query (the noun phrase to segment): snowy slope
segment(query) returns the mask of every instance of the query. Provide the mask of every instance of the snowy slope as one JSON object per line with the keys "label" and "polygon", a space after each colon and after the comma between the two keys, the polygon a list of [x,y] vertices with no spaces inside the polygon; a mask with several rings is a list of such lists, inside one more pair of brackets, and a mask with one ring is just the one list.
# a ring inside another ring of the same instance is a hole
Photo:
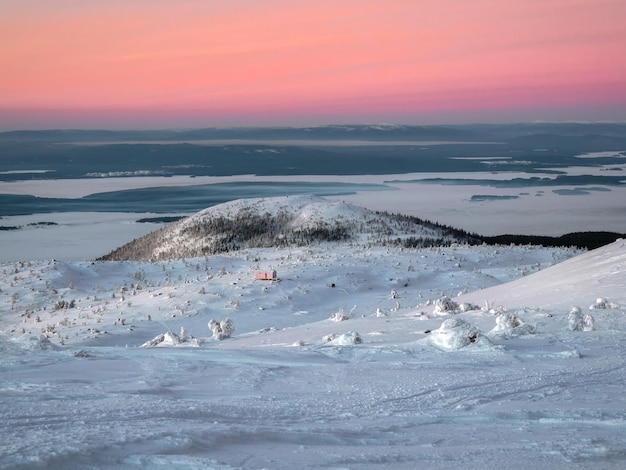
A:
{"label": "snowy slope", "polygon": [[560,309],[568,309],[574,305],[585,309],[594,304],[598,298],[604,298],[626,308],[626,291],[623,286],[626,275],[626,240],[621,239],[609,245],[568,260],[558,265],[550,267],[532,275],[504,285],[497,286],[462,296],[457,300],[467,302],[484,302],[485,300],[502,302],[509,308],[533,307],[549,310]]}
{"label": "snowy slope", "polygon": [[[592,252],[534,247],[455,246],[418,249],[338,243],[280,249],[252,248],[227,254],[160,262],[69,262],[37,261],[1,264],[0,317],[0,468],[184,468],[188,469],[405,468],[457,469],[482,468],[618,469],[626,466],[626,360],[624,334],[626,327],[626,241],[621,240]],[[235,328],[228,339],[216,339],[207,324],[229,318]],[[256,281],[255,271],[276,269],[281,281]]]}

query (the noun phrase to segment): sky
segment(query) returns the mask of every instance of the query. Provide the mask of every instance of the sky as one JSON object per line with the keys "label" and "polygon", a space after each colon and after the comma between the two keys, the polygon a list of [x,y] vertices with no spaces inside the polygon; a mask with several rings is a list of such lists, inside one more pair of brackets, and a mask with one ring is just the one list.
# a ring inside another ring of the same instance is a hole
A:
{"label": "sky", "polygon": [[449,123],[547,121],[626,121],[626,0],[285,0],[0,0],[0,130],[52,128],[175,128],[259,125],[312,125],[353,123],[444,124]]}

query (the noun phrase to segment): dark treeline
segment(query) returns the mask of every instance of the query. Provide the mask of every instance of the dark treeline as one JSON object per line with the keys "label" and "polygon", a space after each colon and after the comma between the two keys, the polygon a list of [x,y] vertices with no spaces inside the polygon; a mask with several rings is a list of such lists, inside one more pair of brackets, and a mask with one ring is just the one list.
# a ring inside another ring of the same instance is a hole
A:
{"label": "dark treeline", "polygon": [[511,235],[511,234],[487,237],[480,237],[486,244],[509,244],[524,245],[528,244],[535,245],[540,245],[548,247],[573,246],[591,250],[609,244],[620,238],[626,238],[626,234],[605,231],[595,232],[576,232],[563,235],[558,237],[525,235]]}
{"label": "dark treeline", "polygon": [[[620,238],[626,238],[626,234],[622,233],[603,231],[595,231],[575,232],[557,236],[522,235],[508,234],[493,236],[485,236],[469,232],[446,225],[412,216],[397,214],[391,214],[396,218],[409,224],[414,224],[439,231],[443,234],[471,245],[483,243],[490,245],[539,245],[547,247],[557,247],[570,246],[592,250],[613,242]],[[449,240],[443,238],[436,240],[431,239],[425,240],[420,237],[409,237],[395,243],[407,247],[446,246],[450,244]],[[377,212],[377,214],[388,214],[385,212]]]}
{"label": "dark treeline", "polygon": [[138,223],[170,223],[178,221],[186,217],[184,216],[156,216],[158,217],[153,217],[141,218],[136,221]]}

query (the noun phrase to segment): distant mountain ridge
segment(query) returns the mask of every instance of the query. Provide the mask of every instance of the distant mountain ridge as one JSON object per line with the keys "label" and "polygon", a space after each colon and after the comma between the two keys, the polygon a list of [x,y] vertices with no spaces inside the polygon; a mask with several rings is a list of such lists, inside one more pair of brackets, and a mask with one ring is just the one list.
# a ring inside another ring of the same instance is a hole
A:
{"label": "distant mountain ridge", "polygon": [[259,248],[301,246],[330,242],[351,243],[365,246],[384,245],[413,247],[442,246],[454,243],[480,243],[478,239],[461,230],[409,216],[376,212],[354,205],[313,196],[286,196],[267,198],[241,199],[213,206],[126,244],[100,259],[122,261],[128,260],[145,261],[205,256],[248,248]]}
{"label": "distant mountain ridge", "polygon": [[581,137],[598,139],[602,137],[611,141],[623,142],[626,137],[626,123],[596,122],[583,123],[575,122],[552,123],[544,122],[531,123],[491,124],[425,125],[370,124],[342,125],[328,125],[301,127],[276,126],[272,127],[222,127],[191,129],[132,130],[78,129],[21,130],[0,132],[0,142],[47,142],[66,143],[89,142],[132,142],[136,141],[189,142],[217,139],[250,140],[293,139],[348,140],[405,140],[478,141],[491,141],[504,142],[518,139],[542,141],[546,138],[574,138]]}

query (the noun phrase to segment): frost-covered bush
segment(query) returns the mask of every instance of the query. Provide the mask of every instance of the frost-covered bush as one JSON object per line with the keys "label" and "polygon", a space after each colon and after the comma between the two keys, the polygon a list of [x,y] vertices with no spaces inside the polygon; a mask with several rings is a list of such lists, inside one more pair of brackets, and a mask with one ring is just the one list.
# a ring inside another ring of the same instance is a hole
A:
{"label": "frost-covered bush", "polygon": [[501,313],[496,318],[496,326],[488,333],[508,337],[536,333],[536,328],[533,326],[525,323],[514,314],[506,313]]}
{"label": "frost-covered bush", "polygon": [[345,314],[344,310],[341,308],[330,316],[330,319],[338,322],[350,319],[353,315],[357,307],[355,304],[348,314]]}
{"label": "frost-covered bush", "polygon": [[68,301],[62,300],[58,300],[58,301],[54,303],[51,309],[52,312],[56,312],[55,311],[68,309],[75,308],[75,300]]}
{"label": "frost-covered bush", "polygon": [[449,350],[458,350],[473,344],[491,344],[487,337],[483,335],[481,331],[464,320],[456,318],[452,318],[444,321],[439,329],[432,331],[430,338],[432,344],[442,349]]}
{"label": "frost-covered bush", "polygon": [[330,320],[338,322],[348,320],[349,316],[345,314],[344,310],[343,309],[339,309],[338,311],[334,313],[330,316]]}
{"label": "frost-covered bush", "polygon": [[568,315],[568,326],[571,331],[593,331],[595,327],[595,321],[593,316],[589,314],[583,315],[579,307],[572,307],[572,308]]}
{"label": "frost-covered bush", "polygon": [[573,307],[568,315],[568,326],[571,331],[582,331],[583,327],[583,317],[582,313],[578,307]]}
{"label": "frost-covered bush", "polygon": [[435,301],[435,307],[433,313],[436,315],[441,315],[452,314],[456,313],[456,312],[459,307],[459,305],[448,297],[444,296]]}
{"label": "frost-covered bush", "polygon": [[210,320],[208,324],[209,329],[213,332],[213,338],[219,340],[228,339],[234,331],[234,327],[231,320],[227,318],[218,323],[218,322],[213,319]]}
{"label": "frost-covered bush", "polygon": [[601,298],[597,298],[595,303],[589,307],[590,310],[597,309],[609,309],[618,308],[618,306],[617,305],[610,302],[605,298],[599,297]]}
{"label": "frost-covered bush", "polygon": [[491,314],[498,315],[503,313],[507,310],[501,305],[495,306],[495,300],[490,301],[486,300],[485,299],[485,304],[482,310]]}

